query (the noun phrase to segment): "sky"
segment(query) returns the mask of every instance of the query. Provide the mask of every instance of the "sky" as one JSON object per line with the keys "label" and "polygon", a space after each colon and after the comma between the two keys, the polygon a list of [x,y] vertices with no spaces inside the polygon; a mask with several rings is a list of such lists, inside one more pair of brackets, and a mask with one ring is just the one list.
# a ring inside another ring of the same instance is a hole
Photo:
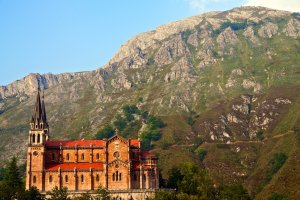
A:
{"label": "sky", "polygon": [[219,11],[226,10],[244,5],[264,6],[279,9],[295,11],[300,11],[300,0],[186,0],[47,0],[0,0],[0,85],[5,85],[11,82],[22,78],[30,73],[53,73],[74,72],[92,70],[102,66],[108,62],[111,57],[115,54],[119,47],[132,37],[140,33],[155,29],[159,25],[178,20],[205,12],[210,11]]}

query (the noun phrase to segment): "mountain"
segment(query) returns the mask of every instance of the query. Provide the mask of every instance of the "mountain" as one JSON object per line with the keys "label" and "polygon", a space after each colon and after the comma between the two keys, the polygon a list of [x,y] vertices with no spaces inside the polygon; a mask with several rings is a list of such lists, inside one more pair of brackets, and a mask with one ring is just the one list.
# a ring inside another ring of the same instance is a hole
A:
{"label": "mountain", "polygon": [[[106,65],[93,71],[58,74],[31,74],[6,86],[0,87],[0,160],[5,160],[16,154],[24,162],[29,125],[29,121],[38,87],[45,89],[45,100],[52,139],[86,139],[94,137],[95,133],[107,124],[112,123],[125,105],[135,105],[139,108],[161,118],[167,125],[161,129],[162,137],[153,143],[154,147],[152,151],[160,157],[159,163],[164,177],[172,166],[188,161],[196,162],[208,171],[216,184],[242,183],[254,199],[263,199],[275,192],[284,194],[295,200],[300,194],[300,91],[300,14],[258,7],[241,7],[222,12],[210,12],[160,26],[155,30],[137,35],[126,42]],[[284,162],[278,167],[275,160],[285,156]],[[198,156],[201,151],[206,152],[204,158]],[[144,128],[140,123],[139,128]]]}

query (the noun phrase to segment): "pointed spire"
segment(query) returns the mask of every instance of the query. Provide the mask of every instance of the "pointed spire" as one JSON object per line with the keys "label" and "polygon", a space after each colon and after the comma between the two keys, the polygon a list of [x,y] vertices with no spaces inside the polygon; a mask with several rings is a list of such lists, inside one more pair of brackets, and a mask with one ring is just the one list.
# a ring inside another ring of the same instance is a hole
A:
{"label": "pointed spire", "polygon": [[46,117],[46,112],[44,102],[44,95],[43,93],[42,100],[41,102],[40,93],[40,88],[38,88],[37,97],[36,95],[35,109],[31,119],[32,124],[33,123],[37,123],[39,125],[40,122],[44,122],[42,123],[47,124]]}
{"label": "pointed spire", "polygon": [[44,96],[44,91],[43,89],[42,100],[42,119],[45,124],[47,124],[46,109],[45,110]]}

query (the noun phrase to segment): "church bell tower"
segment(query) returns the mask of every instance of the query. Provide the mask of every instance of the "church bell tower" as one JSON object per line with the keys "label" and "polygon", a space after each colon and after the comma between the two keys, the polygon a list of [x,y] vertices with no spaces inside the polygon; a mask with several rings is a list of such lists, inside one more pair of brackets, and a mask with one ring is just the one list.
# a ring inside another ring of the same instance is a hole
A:
{"label": "church bell tower", "polygon": [[49,126],[47,121],[45,105],[44,100],[44,91],[41,99],[40,91],[38,90],[35,103],[35,107],[30,122],[30,128],[28,141],[27,158],[27,165],[26,174],[27,172],[26,181],[26,189],[28,189],[32,186],[36,186],[40,191],[44,191],[44,171],[45,161],[44,163],[45,157],[44,153],[45,151],[45,144],[48,139],[49,141]]}

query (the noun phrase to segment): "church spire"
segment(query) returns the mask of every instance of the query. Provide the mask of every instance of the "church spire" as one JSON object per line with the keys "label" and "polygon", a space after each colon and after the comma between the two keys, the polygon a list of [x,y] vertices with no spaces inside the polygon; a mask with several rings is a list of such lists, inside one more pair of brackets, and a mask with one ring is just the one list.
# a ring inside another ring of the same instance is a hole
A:
{"label": "church spire", "polygon": [[47,124],[46,109],[45,110],[44,96],[44,91],[43,89],[42,100],[42,119],[45,124]]}
{"label": "church spire", "polygon": [[36,95],[35,109],[33,114],[31,118],[31,123],[34,123],[34,127],[40,127],[41,124],[43,124],[43,126],[47,126],[46,109],[45,110],[44,97],[44,93],[43,91],[42,99],[41,101],[40,89],[38,89],[37,96]]}

